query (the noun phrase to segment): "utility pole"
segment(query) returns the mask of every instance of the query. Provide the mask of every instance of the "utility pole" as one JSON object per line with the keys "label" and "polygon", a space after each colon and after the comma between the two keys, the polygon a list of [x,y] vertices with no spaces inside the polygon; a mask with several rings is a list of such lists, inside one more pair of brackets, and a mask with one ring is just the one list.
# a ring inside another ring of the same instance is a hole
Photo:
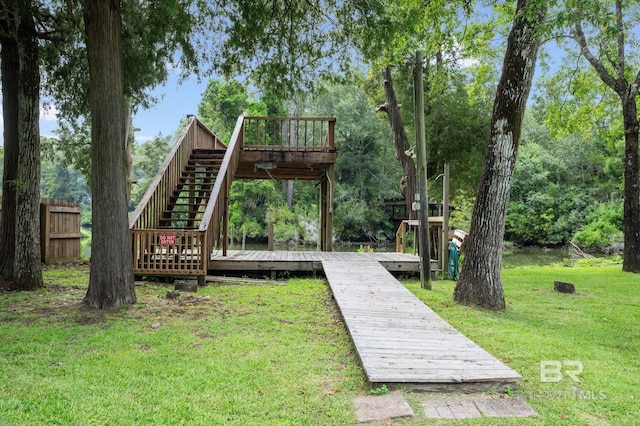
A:
{"label": "utility pole", "polygon": [[442,207],[443,211],[442,234],[441,240],[442,244],[441,255],[440,257],[442,261],[442,271],[443,277],[446,277],[448,272],[449,236],[449,201],[450,196],[449,192],[450,182],[450,171],[449,162],[444,162],[443,185],[443,200]]}
{"label": "utility pole", "polygon": [[418,163],[418,184],[420,200],[419,199],[420,209],[418,212],[419,224],[420,279],[421,281],[421,287],[425,289],[431,289],[431,270],[429,234],[427,179],[427,168],[424,111],[423,65],[420,51],[416,51],[416,59],[414,77],[414,92],[415,106],[414,110],[416,135],[416,151]]}

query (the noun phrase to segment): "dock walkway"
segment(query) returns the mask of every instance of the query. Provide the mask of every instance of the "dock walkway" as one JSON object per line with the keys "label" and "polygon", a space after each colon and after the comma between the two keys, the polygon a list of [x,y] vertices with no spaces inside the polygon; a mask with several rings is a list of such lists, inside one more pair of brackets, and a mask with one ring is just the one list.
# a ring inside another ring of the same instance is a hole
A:
{"label": "dock walkway", "polygon": [[323,260],[322,265],[333,294],[353,341],[368,379],[372,386],[386,385],[392,387],[401,386],[414,389],[433,391],[479,392],[491,390],[502,391],[507,387],[515,388],[521,376],[456,330],[436,314],[392,276],[378,261],[360,259],[357,263],[341,260]]}
{"label": "dock walkway", "polygon": [[229,250],[227,256],[223,256],[221,250],[215,250],[212,255],[209,265],[209,272],[213,274],[224,272],[252,272],[256,273],[267,272],[323,272],[322,261],[347,261],[357,265],[363,262],[373,260],[378,262],[390,272],[399,273],[418,273],[420,259],[417,255],[391,252],[376,252],[370,253],[348,252],[298,251],[253,251]]}

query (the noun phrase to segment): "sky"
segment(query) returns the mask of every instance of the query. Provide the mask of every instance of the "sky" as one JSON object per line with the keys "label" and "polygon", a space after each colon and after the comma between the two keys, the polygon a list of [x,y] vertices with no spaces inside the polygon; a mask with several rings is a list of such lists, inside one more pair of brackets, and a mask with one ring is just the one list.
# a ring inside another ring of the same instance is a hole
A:
{"label": "sky", "polygon": [[[166,83],[150,92],[159,99],[156,105],[147,110],[142,110],[136,113],[133,119],[133,125],[141,130],[135,133],[137,143],[142,143],[152,139],[160,134],[164,136],[173,135],[178,128],[181,119],[188,114],[196,115],[202,94],[205,90],[208,80],[199,82],[195,76],[180,83],[177,75],[170,75]],[[55,137],[54,131],[57,127],[56,110],[52,108],[48,110],[41,107],[40,114],[40,136]],[[3,124],[1,101],[2,97],[0,93],[0,146],[4,145],[2,136]]]}

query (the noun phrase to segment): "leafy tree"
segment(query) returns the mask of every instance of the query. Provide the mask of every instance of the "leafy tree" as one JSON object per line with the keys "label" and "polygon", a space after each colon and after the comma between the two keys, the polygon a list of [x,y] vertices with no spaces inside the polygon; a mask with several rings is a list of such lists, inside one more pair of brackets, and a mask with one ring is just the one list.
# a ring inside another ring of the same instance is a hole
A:
{"label": "leafy tree", "polygon": [[640,81],[640,71],[634,71],[627,57],[628,42],[634,43],[633,27],[638,21],[640,9],[635,2],[626,2],[621,0],[603,2],[569,2],[567,20],[573,27],[572,36],[580,49],[582,55],[594,69],[600,78],[619,98],[624,128],[625,152],[623,157],[624,177],[624,238],[623,271],[640,273],[640,187],[639,182],[640,174],[639,143],[639,124],[636,98]]}
{"label": "leafy tree", "polygon": [[140,200],[144,195],[157,173],[171,148],[170,136],[163,137],[159,135],[151,140],[144,143],[134,148],[133,169],[134,185],[131,199],[129,202],[129,209],[134,210]]}
{"label": "leafy tree", "polygon": [[593,249],[597,249],[605,251],[611,248],[612,245],[622,242],[622,232],[624,224],[622,200],[616,200],[601,204],[587,218],[587,223],[574,236],[573,241],[579,245]]}
{"label": "leafy tree", "polygon": [[198,115],[201,121],[219,137],[224,141],[228,142],[233,132],[238,117],[246,112],[249,106],[249,102],[246,88],[240,82],[233,80],[226,82],[216,79],[209,80],[209,82],[200,102],[198,109]]}
{"label": "leafy tree", "polygon": [[459,303],[472,305],[494,310],[503,310],[505,306],[501,277],[501,259],[506,212],[525,107],[532,82],[539,47],[541,39],[540,26],[546,14],[546,1],[518,0],[512,29],[509,35],[500,81],[496,95],[491,123],[489,142],[468,238],[464,267],[454,293],[454,299]]}
{"label": "leafy tree", "polygon": [[39,217],[40,144],[39,125],[39,88],[40,84],[38,36],[36,24],[36,4],[30,0],[5,0],[0,3],[0,53],[3,102],[4,154],[2,213],[0,221],[0,286],[12,290],[32,290],[43,286],[40,258]]}

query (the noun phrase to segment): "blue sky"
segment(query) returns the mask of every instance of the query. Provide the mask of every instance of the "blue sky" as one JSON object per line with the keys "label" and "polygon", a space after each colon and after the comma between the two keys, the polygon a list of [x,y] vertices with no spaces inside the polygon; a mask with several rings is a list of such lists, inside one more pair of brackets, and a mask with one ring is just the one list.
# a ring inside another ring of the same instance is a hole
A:
{"label": "blue sky", "polygon": [[[197,78],[193,77],[179,84],[177,75],[171,75],[164,85],[158,87],[151,93],[159,99],[156,105],[149,109],[139,111],[134,117],[133,124],[141,130],[136,133],[136,142],[141,143],[147,141],[161,134],[165,136],[174,134],[177,129],[181,119],[188,114],[196,115],[202,94],[206,88],[208,80],[198,82]],[[55,136],[54,131],[57,127],[56,114],[55,109],[46,110],[41,107],[40,116],[40,132],[42,136]],[[0,92],[0,146],[3,146],[3,122],[1,102],[2,97]]]}

